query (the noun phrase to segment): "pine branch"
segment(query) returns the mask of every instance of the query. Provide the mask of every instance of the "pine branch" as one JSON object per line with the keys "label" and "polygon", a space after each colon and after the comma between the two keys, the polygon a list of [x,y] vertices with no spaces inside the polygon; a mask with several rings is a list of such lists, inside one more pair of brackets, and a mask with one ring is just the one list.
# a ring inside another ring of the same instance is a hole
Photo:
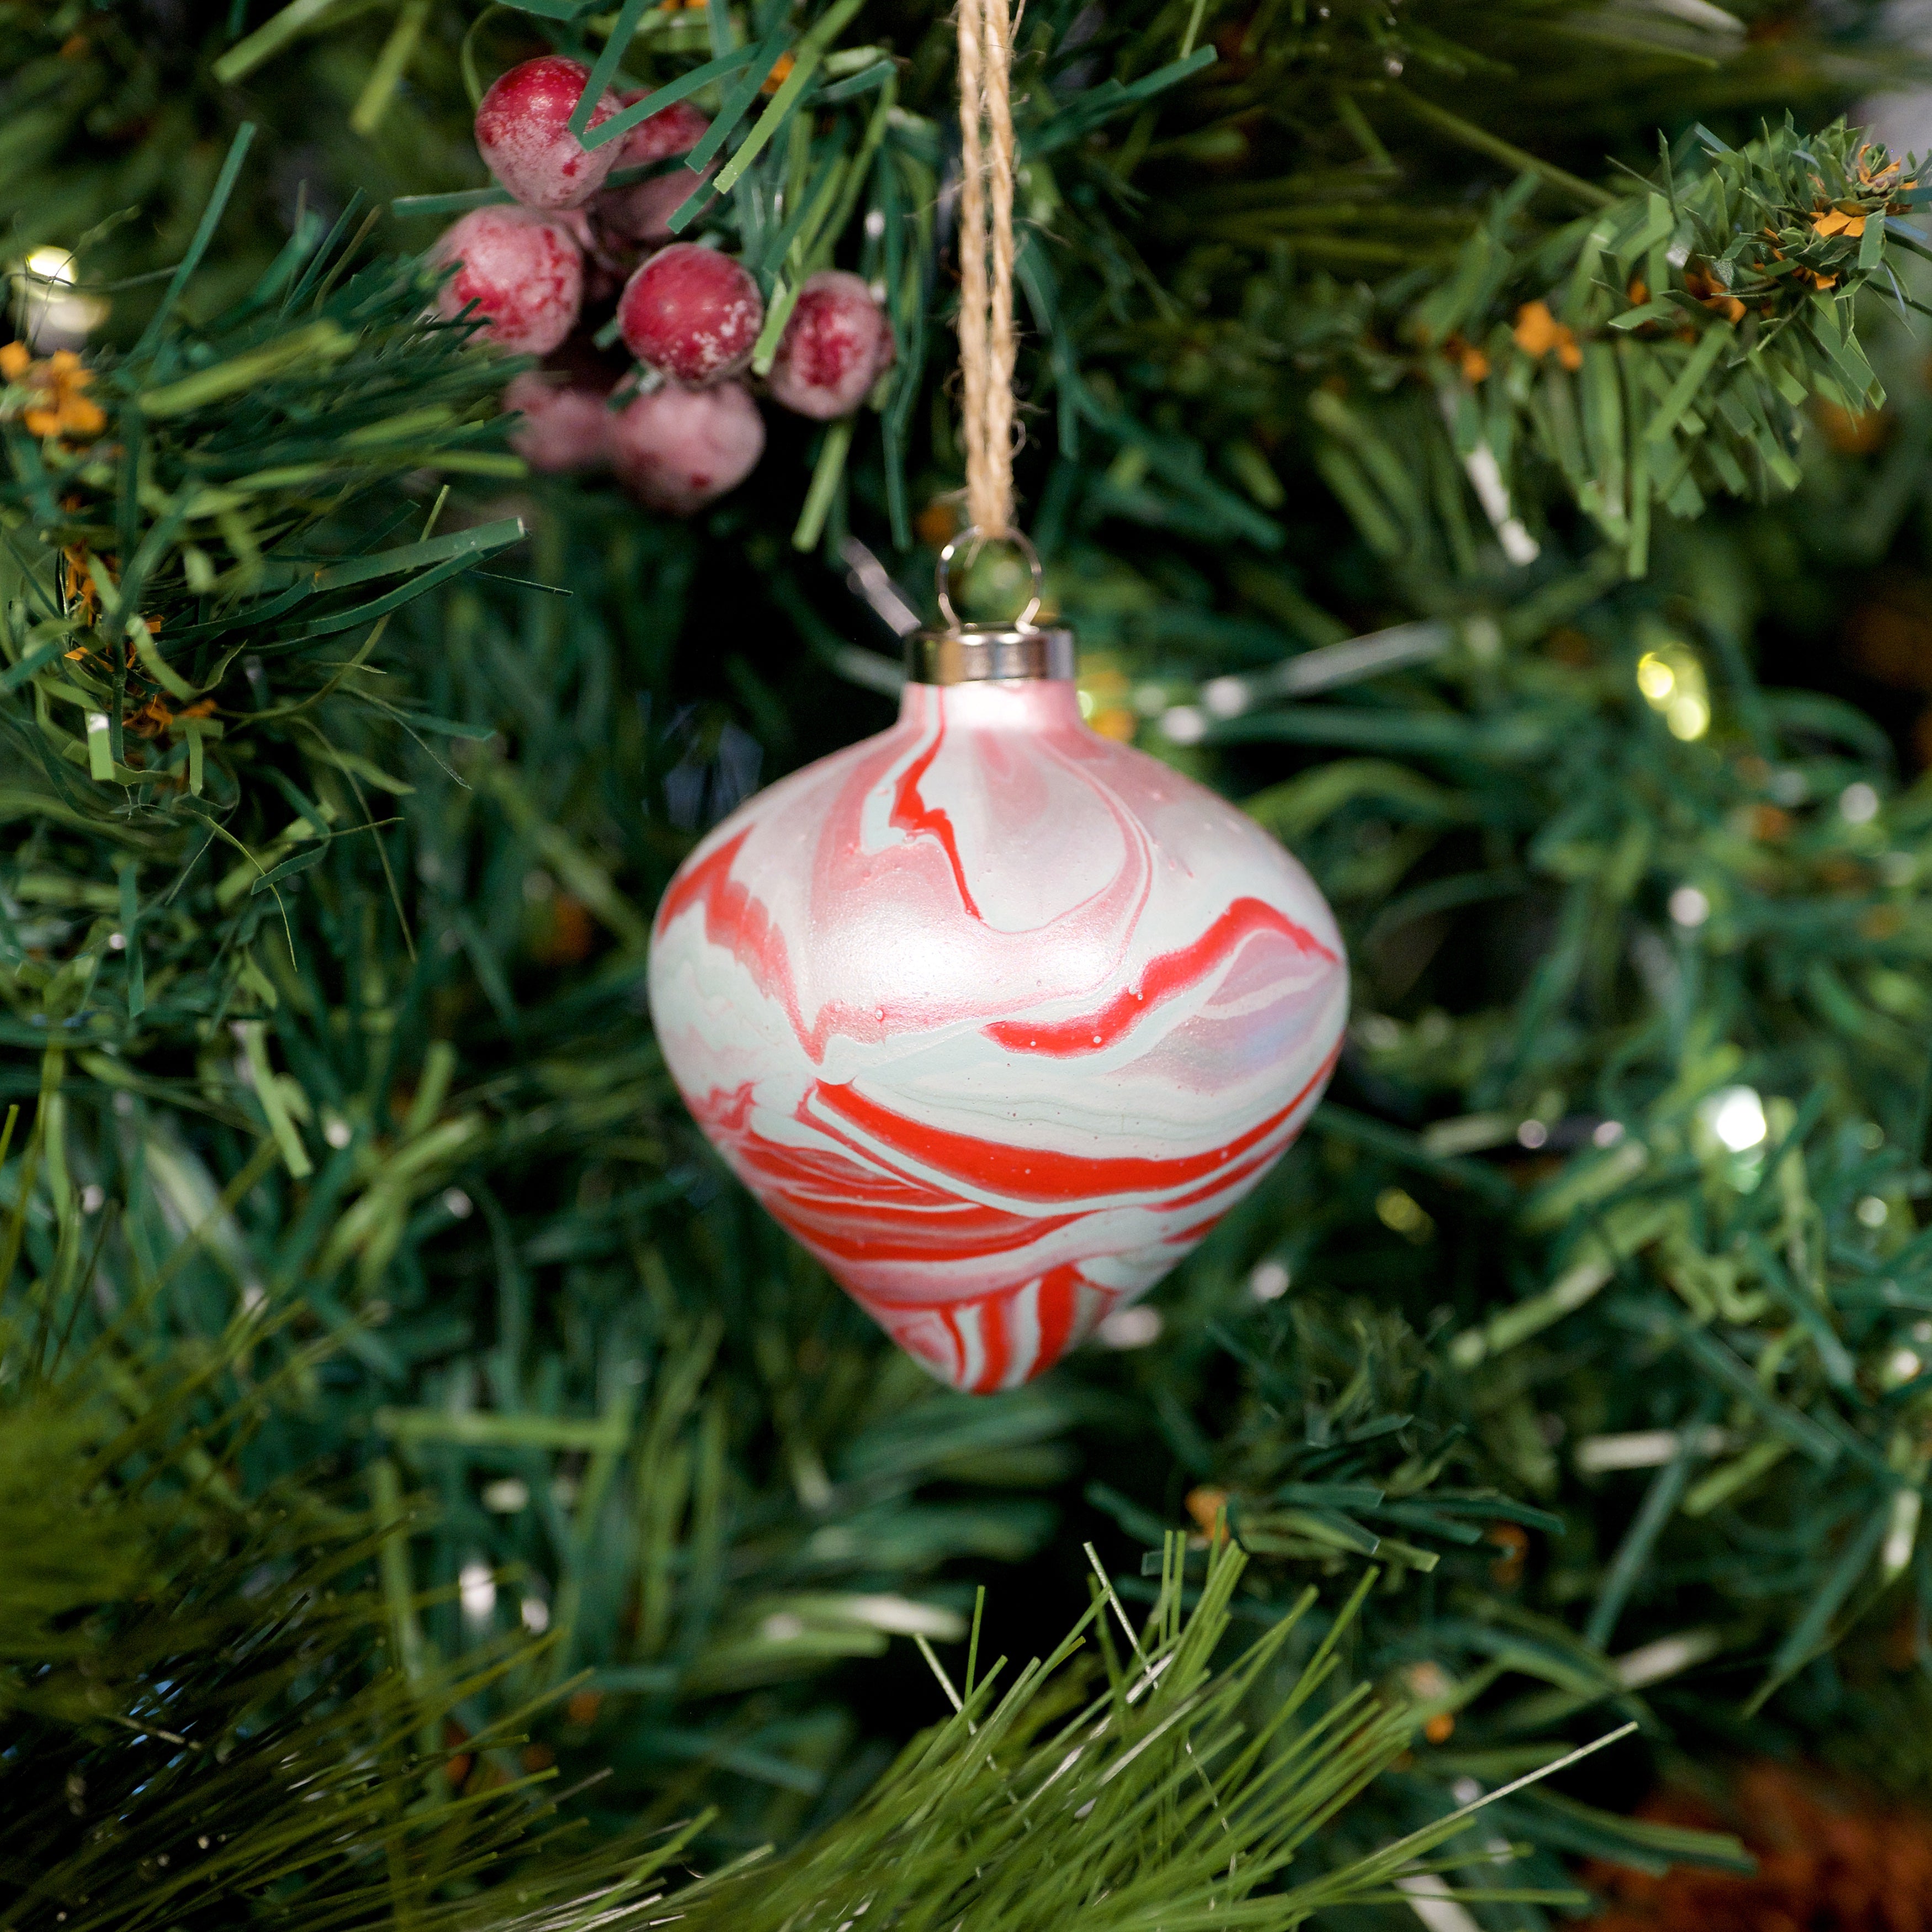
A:
{"label": "pine branch", "polygon": [[[1784,128],[1736,149],[1704,133],[1648,192],[1630,194],[1540,241],[1518,233],[1533,178],[1501,199],[1484,225],[1426,289],[1403,288],[1382,312],[1362,316],[1366,338],[1324,358],[1366,380],[1362,403],[1318,392],[1310,408],[1322,431],[1316,456],[1372,544],[1390,555],[1406,552],[1433,512],[1392,457],[1390,439],[1427,440],[1440,434],[1426,404],[1370,400],[1411,382],[1434,399],[1460,465],[1489,480],[1484,505],[1496,523],[1536,515],[1551,471],[1640,576],[1647,568],[1652,505],[1689,519],[1714,495],[1789,489],[1797,483],[1803,407],[1815,398],[1855,416],[1880,407],[1885,396],[1859,344],[1853,305],[1864,288],[1898,289],[1886,249],[1925,249],[1901,218],[1919,206],[1914,163],[1897,163],[1843,123],[1803,138],[1788,118]],[[1373,332],[1386,324],[1396,346],[1380,346]]]}
{"label": "pine branch", "polygon": [[[698,1924],[831,1926],[862,1912],[900,1928],[951,1924],[963,1910],[986,1926],[1045,1929],[1076,1912],[1103,1924],[1216,1922],[1280,1928],[1380,1889],[1464,1828],[1459,1813],[1348,1869],[1286,1885],[1300,1847],[1403,1750],[1416,1713],[1354,1694],[1317,1704],[1338,1668],[1340,1624],[1298,1671],[1282,1666],[1306,1601],[1230,1666],[1214,1668],[1244,1560],[1230,1548],[1214,1558],[1192,1614],[1184,1613],[1177,1539],[1154,1611],[1137,1634],[1109,1588],[1054,1653],[999,1690],[1004,1660],[956,1689],[926,1649],[957,1714],[910,1744],[860,1809],[808,1850],[776,1865],[753,1856],[663,1898],[664,1880],[694,1827],[584,1853],[544,1833],[543,1775],[518,1775],[512,1727],[466,1733],[454,1720],[493,1681],[530,1670],[530,1648],[429,1672],[410,1636],[419,1603],[364,1581],[400,1528],[392,1504],[369,1520],[286,1487],[244,1502],[214,1467],[285,1396],[276,1377],[255,1382],[238,1415],[206,1415],[211,1373],[251,1363],[266,1337],[260,1322],[244,1316],[202,1364],[147,1369],[121,1354],[119,1337],[69,1358],[18,1320],[5,1334],[10,1375],[0,1438],[0,1526],[11,1556],[0,1593],[0,1787],[10,1825],[0,1858],[0,1909],[21,1929],[215,1926],[244,1912],[313,1929],[392,1924],[553,1929],[658,1924],[667,1910]],[[1105,1636],[1106,1686],[1077,1660],[1090,1630],[1118,1618],[1130,1654]]]}
{"label": "pine branch", "polygon": [[[1184,1616],[1178,1537],[1165,1550],[1161,1590],[1138,1633],[1109,1588],[1045,1664],[1035,1659],[1000,1692],[1005,1660],[957,1688],[932,1660],[957,1714],[912,1743],[850,1818],[787,1862],[716,1886],[692,1908],[698,1927],[830,1928],[862,1916],[904,1932],[969,1923],[1005,1932],[1082,1922],[1110,1928],[1204,1924],[1290,1928],[1324,1910],[1385,1896],[1387,1883],[1454,1836],[1468,1822],[1455,1815],[1342,1869],[1296,1882],[1296,1862],[1310,1840],[1401,1753],[1416,1718],[1411,1708],[1380,1706],[1358,1691],[1321,1704],[1354,1604],[1299,1670],[1286,1666],[1308,1598],[1229,1664],[1214,1669],[1244,1560],[1225,1545],[1210,1561],[1196,1605]],[[1069,1664],[1090,1624],[1107,1660],[1107,1687],[1090,1694]],[[1507,1894],[1524,1902],[1563,1903],[1560,1892]],[[1127,1647],[1119,1649],[1108,1619],[1118,1618]]]}
{"label": "pine branch", "polygon": [[[415,542],[374,521],[364,500],[422,473],[512,476],[522,466],[502,452],[492,397],[502,371],[464,346],[468,332],[422,320],[426,282],[415,262],[392,259],[352,272],[346,214],[332,235],[308,220],[250,294],[202,328],[158,320],[133,353],[84,365],[70,353],[37,361],[14,344],[0,414],[12,475],[0,488],[5,670],[0,722],[21,776],[7,799],[9,816],[42,820],[57,838],[93,832],[98,878],[126,880],[106,901],[131,925],[172,904],[192,880],[193,944],[126,986],[119,1020],[96,1043],[224,1007],[250,940],[280,904],[284,885],[359,829],[343,784],[374,775],[404,733],[464,733],[383,690],[376,650],[393,614],[524,535],[519,520],[501,518],[431,537],[440,500]],[[92,981],[110,937],[104,923],[68,970]],[[217,842],[242,861],[238,874],[199,866]],[[46,987],[30,968],[17,993]]]}
{"label": "pine branch", "polygon": [[[1378,1292],[1408,1299],[1500,1240],[1511,1288],[1460,1318],[1432,1364],[1402,1321],[1364,1316],[1286,1308],[1222,1340],[1243,1366],[1249,1423],[1226,1426],[1204,1497],[1225,1490],[1235,1533],[1281,1568],[1386,1557],[1460,1584],[1472,1622],[1432,1629],[1426,1660],[1462,1702],[1437,1776],[1647,1684],[1695,1707],[1669,1680],[1722,1656],[1750,1675],[1752,1712],[1828,1651],[1841,1660],[1862,1618],[1889,1618],[1922,1570],[1924,1466],[1909,1416],[1922,1395],[1927,1251],[1906,1204],[1923,1190],[1923,1061],[1912,1038],[1916,964],[1927,944],[1922,788],[1896,789],[1884,737],[1848,707],[1758,688],[1713,616],[1689,633],[1580,572],[1552,633],[1549,586],[1514,610],[1414,628],[1430,647],[1388,661],[1382,687],[1322,701],[1315,667],[1329,656],[1372,670],[1368,640],[1208,684],[1185,718],[1205,743],[1317,745],[1341,753],[1249,801],[1315,866],[1372,984],[1488,904],[1542,908],[1548,934],[1521,988],[1493,1006],[1357,1017],[1362,1084],[1323,1113],[1324,1162],[1255,1212],[1255,1226],[1299,1231],[1263,1268],[1318,1283],[1372,1268]],[[1477,1505],[1492,1549],[1464,1549],[1438,1508],[1444,1457],[1601,1537],[1593,1556],[1562,1556],[1569,1587],[1586,1596],[1573,1632],[1552,1618],[1522,1648],[1540,1525],[1504,1504]],[[1496,1663],[1548,1688],[1500,1700]],[[1372,1264],[1357,1250],[1364,1227],[1387,1231]]]}
{"label": "pine branch", "polygon": [[[38,1323],[16,1300],[0,1334],[8,1371],[0,1408],[0,1529],[10,1553],[0,1586],[0,1799],[9,1823],[0,1854],[0,1914],[20,1928],[214,1927],[245,1916],[315,1928],[477,1924],[476,1909],[459,1896],[489,1876],[517,1876],[482,1923],[568,1928],[624,1911],[680,1851],[678,1834],[588,1855],[556,1836],[539,1778],[501,1774],[467,1796],[454,1790],[441,1732],[453,1712],[518,1661],[484,1658],[434,1685],[412,1686],[383,1655],[397,1633],[368,1572],[393,1529],[289,1487],[243,1500],[219,1466],[274,1408],[280,1376],[257,1378],[237,1413],[209,1412],[211,1372],[255,1366],[267,1332],[244,1316],[203,1360],[142,1364],[118,1336],[75,1354],[56,1347],[44,1302]],[[518,1738],[512,1730],[466,1739],[465,1751],[514,1768]]]}

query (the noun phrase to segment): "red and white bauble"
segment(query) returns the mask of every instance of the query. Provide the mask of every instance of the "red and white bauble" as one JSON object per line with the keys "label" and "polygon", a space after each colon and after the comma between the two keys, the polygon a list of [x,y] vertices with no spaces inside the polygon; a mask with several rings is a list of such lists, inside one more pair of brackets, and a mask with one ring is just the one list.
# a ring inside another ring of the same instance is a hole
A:
{"label": "red and white bauble", "polygon": [[983,1393],[1023,1383],[1165,1275],[1266,1172],[1305,1124],[1334,1065],[1346,1012],[1346,966],[1334,919],[1304,870],[1231,805],[1153,758],[1091,731],[1064,676],[907,686],[896,725],[781,781],[716,827],[678,872],[657,912],[650,966],[650,1010],[668,1063],[696,1119],[760,1201],[913,1355],[954,1388]]}

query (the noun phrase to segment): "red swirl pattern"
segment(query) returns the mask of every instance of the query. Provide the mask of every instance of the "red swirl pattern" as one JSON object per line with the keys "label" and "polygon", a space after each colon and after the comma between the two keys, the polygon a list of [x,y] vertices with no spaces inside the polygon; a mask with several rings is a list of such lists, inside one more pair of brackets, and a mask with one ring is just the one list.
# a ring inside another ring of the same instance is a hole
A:
{"label": "red swirl pattern", "polygon": [[1088,730],[1067,683],[908,687],[898,724],[774,785],[713,830],[679,872],[657,913],[650,970],[651,1010],[668,1064],[696,1119],[760,1201],[913,1355],[956,1388],[984,1392],[1024,1382],[1160,1278],[1256,1184],[1298,1134],[1333,1068],[1346,1011],[1346,969],[1332,916],[1297,862],[1227,803],[1153,759]]}

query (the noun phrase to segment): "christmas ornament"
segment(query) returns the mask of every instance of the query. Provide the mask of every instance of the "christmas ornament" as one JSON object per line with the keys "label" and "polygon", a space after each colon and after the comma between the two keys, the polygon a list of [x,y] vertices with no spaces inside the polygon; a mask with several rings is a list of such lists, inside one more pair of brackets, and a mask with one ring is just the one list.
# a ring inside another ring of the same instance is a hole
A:
{"label": "christmas ornament", "polygon": [[772,399],[797,413],[823,421],[843,416],[858,407],[881,374],[892,365],[895,352],[892,331],[884,311],[861,278],[846,272],[826,269],[806,278],[784,330],[770,374],[769,386]]}
{"label": "christmas ornament", "polygon": [[743,384],[729,381],[703,390],[682,390],[668,386],[636,398],[608,423],[606,444],[611,466],[621,484],[647,508],[687,515],[734,488],[751,472],[764,452],[765,434],[762,415]]}
{"label": "christmas ornament", "polygon": [[1168,1272],[1258,1180],[1297,1136],[1333,1067],[1346,1011],[1346,968],[1334,919],[1300,866],[1235,808],[1147,754],[1098,736],[1082,721],[1069,633],[1021,625],[920,634],[898,724],[771,787],[712,830],[674,878],[657,915],[650,964],[651,1011],[668,1062],[694,1115],[751,1190],[908,1351],[954,1387],[983,1392],[1022,1382]]}
{"label": "christmas ornament", "polygon": [[583,296],[584,265],[580,249],[566,220],[530,209],[497,206],[477,208],[462,216],[440,236],[430,253],[433,262],[460,265],[437,292],[438,310],[452,320],[472,302],[485,321],[481,333],[499,347],[514,352],[546,354],[562,344],[577,322]]}
{"label": "christmas ornament", "polygon": [[619,302],[616,320],[626,345],[638,360],[670,380],[689,388],[699,388],[741,372],[749,363],[765,314],[756,280],[740,263],[713,249],[679,242],[653,254],[630,278]]}
{"label": "christmas ornament", "polygon": [[[548,211],[578,207],[598,190],[617,162],[620,144],[612,142],[586,150],[567,126],[591,76],[581,64],[560,56],[546,56],[524,62],[502,74],[484,94],[475,118],[475,137],[482,160],[497,182],[524,206]],[[620,110],[616,97],[606,91],[598,100],[587,123],[592,128]]]}
{"label": "christmas ornament", "polygon": [[[734,813],[702,841],[671,880],[654,923],[649,978],[651,1015],[668,1064],[694,1118],[751,1190],[910,1353],[956,1388],[983,1393],[1023,1383],[1170,1270],[1261,1178],[1299,1132],[1334,1065],[1346,1011],[1346,968],[1334,918],[1298,862],[1232,806],[1154,759],[1090,730],[1082,718],[1070,633],[1038,627],[1040,560],[1012,528],[1012,163],[1008,0],[962,0],[961,332],[970,538],[1007,538],[1029,559],[1035,596],[1011,626],[961,624],[948,593],[954,542],[938,561],[942,630],[914,634],[898,723],[782,781]],[[832,416],[868,387],[881,338],[852,328],[852,277],[832,278],[791,363],[795,392]],[[813,354],[850,333],[861,351],[822,373]],[[625,412],[710,400],[664,389]]]}

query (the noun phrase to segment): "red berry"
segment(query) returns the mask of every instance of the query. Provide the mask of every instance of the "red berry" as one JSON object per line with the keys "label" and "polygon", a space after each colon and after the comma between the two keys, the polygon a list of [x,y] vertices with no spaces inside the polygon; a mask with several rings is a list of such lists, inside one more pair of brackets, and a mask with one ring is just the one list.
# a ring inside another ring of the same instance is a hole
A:
{"label": "red berry", "polygon": [[[634,126],[624,138],[621,166],[640,166],[688,152],[697,146],[711,126],[709,118],[688,101],[676,102]],[[620,100],[628,108],[645,98],[644,90],[620,90]]]}
{"label": "red berry", "polygon": [[[662,244],[672,238],[668,218],[717,166],[715,161],[699,178],[681,168],[626,187],[606,189],[597,196],[592,210],[604,242],[620,251]],[[639,166],[687,152],[696,146],[710,125],[707,118],[687,102],[675,104],[634,127],[625,140],[620,167]],[[627,106],[644,97],[640,91],[625,90],[621,97]]]}
{"label": "red berry", "polygon": [[620,300],[616,316],[624,341],[636,358],[686,387],[698,388],[739,373],[748,364],[764,320],[764,304],[754,280],[740,263],[713,250],[686,242],[663,248],[632,275]]}
{"label": "red berry", "polygon": [[607,245],[635,256],[639,251],[662,246],[674,238],[670,218],[690,196],[699,182],[686,170],[681,170],[600,195],[595,213],[601,235]]}
{"label": "red berry", "polygon": [[[588,200],[616,164],[620,143],[613,141],[587,151],[567,127],[590,75],[581,64],[560,56],[546,56],[524,62],[500,76],[486,92],[476,113],[475,130],[479,152],[493,175],[518,201],[528,206],[549,210],[573,207]],[[594,128],[619,110],[616,97],[606,91],[596,104],[588,124]]]}
{"label": "red berry", "polygon": [[510,434],[511,446],[536,470],[548,472],[584,471],[603,467],[608,461],[607,428],[615,419],[606,408],[604,394],[576,385],[561,386],[532,370],[518,375],[507,385],[500,400],[503,412],[520,412],[524,419]]}
{"label": "red berry", "polygon": [[782,338],[770,373],[770,390],[773,399],[794,412],[820,421],[842,416],[856,409],[896,356],[893,338],[886,317],[861,278],[844,272],[827,269],[812,275],[804,284]]}
{"label": "red berry", "polygon": [[582,298],[584,266],[580,250],[564,224],[554,218],[522,208],[488,206],[462,216],[439,238],[431,250],[431,260],[461,265],[438,292],[438,311],[451,320],[473,302],[488,321],[482,335],[502,348],[514,352],[545,354],[563,342],[576,322]]}
{"label": "red berry", "polygon": [[609,448],[612,466],[623,485],[647,507],[688,515],[740,483],[755,466],[764,449],[764,428],[758,407],[742,383],[728,382],[695,392],[667,386],[636,399],[610,423]]}

